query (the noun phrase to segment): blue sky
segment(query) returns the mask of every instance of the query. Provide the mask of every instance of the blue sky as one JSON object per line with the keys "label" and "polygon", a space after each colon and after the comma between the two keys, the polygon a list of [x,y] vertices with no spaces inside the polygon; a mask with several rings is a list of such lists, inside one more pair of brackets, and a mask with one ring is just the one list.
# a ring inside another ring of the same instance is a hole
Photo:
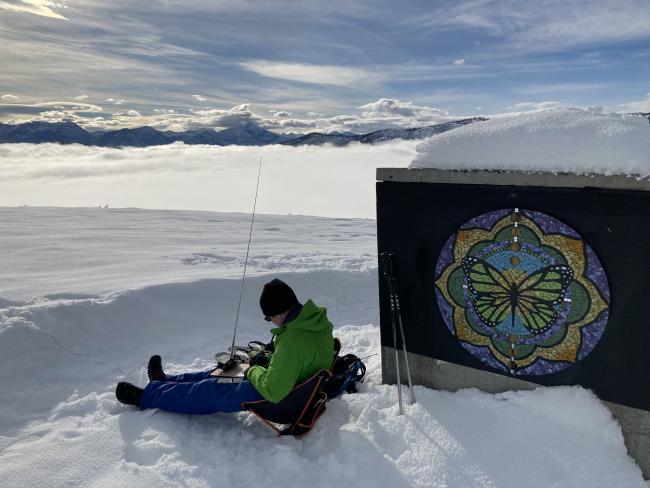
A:
{"label": "blue sky", "polygon": [[0,0],[0,121],[71,119],[89,128],[101,129],[143,125],[175,130],[203,127],[228,127],[250,120],[276,131],[345,130],[361,132],[389,126],[422,126],[461,116],[500,113],[561,105],[586,106],[599,105],[609,112],[650,111],[650,3],[646,0],[589,1],[525,0],[391,1],[282,1],[152,0],[140,3],[129,0],[52,2],[37,0]]}

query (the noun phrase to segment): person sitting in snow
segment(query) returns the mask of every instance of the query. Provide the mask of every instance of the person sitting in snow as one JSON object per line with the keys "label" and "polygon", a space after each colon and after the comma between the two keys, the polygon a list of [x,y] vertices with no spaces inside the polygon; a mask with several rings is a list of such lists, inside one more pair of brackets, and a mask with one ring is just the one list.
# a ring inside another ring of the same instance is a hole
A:
{"label": "person sitting in snow", "polygon": [[310,299],[302,306],[291,288],[280,279],[274,279],[264,285],[259,302],[265,319],[278,327],[271,330],[274,337],[274,352],[269,356],[260,354],[254,358],[253,363],[245,373],[245,380],[239,383],[221,383],[217,377],[211,375],[213,370],[175,375],[168,375],[164,373],[160,356],[156,355],[150,358],[148,368],[149,384],[143,389],[126,382],[117,383],[116,396],[121,403],[140,407],[141,409],[156,408],[172,412],[191,414],[208,414],[216,412],[235,412],[243,410],[242,403],[265,399],[276,404],[284,399],[296,385],[312,376],[321,369],[329,369],[332,365],[334,349],[333,327],[326,314],[326,309],[318,306]]}

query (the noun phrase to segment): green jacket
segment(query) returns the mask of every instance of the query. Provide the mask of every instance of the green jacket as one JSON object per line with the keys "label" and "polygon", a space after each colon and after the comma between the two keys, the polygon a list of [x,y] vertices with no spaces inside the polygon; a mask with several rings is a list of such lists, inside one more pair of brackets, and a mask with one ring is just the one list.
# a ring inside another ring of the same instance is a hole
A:
{"label": "green jacket", "polygon": [[279,403],[298,384],[309,378],[321,369],[329,369],[333,361],[333,327],[326,314],[326,308],[320,307],[308,300],[296,318],[280,327],[271,330],[275,337],[275,351],[272,356],[268,367],[252,366],[247,373],[247,378],[264,398],[273,403]]}

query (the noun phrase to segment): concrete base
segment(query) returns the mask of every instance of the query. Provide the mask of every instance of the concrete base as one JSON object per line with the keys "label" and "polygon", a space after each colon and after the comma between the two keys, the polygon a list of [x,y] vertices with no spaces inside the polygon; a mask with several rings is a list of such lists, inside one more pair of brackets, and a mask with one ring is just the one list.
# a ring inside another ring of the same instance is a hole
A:
{"label": "concrete base", "polygon": [[[530,382],[483,371],[415,354],[409,353],[408,358],[413,383],[435,389],[454,391],[465,388],[476,388],[489,393],[497,393],[513,390],[531,390],[542,386]],[[621,426],[629,455],[636,460],[646,480],[650,479],[650,412],[633,408],[618,404],[603,401],[604,405],[608,408]],[[393,348],[382,347],[382,381],[386,384],[396,384],[395,353]],[[400,373],[402,384],[407,383],[403,354],[400,350]]]}

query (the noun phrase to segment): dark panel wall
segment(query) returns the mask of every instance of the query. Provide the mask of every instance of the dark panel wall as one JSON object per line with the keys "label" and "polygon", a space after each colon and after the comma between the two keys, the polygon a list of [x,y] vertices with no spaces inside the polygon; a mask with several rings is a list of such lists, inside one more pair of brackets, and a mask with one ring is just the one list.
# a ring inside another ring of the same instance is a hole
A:
{"label": "dark panel wall", "polygon": [[[464,223],[480,214],[499,209],[516,207],[544,212],[569,225],[589,243],[598,255],[609,279],[611,298],[609,323],[601,339],[591,354],[573,366],[554,374],[517,377],[543,385],[580,385],[592,389],[602,399],[650,411],[650,192],[588,189],[379,182],[377,188],[378,251],[397,252],[400,277],[400,295],[407,343],[410,352],[501,374],[507,374],[492,369],[465,351],[446,327],[438,309],[435,295],[434,272],[439,253],[447,239]],[[380,276],[381,345],[392,347],[390,315],[385,286]]]}

